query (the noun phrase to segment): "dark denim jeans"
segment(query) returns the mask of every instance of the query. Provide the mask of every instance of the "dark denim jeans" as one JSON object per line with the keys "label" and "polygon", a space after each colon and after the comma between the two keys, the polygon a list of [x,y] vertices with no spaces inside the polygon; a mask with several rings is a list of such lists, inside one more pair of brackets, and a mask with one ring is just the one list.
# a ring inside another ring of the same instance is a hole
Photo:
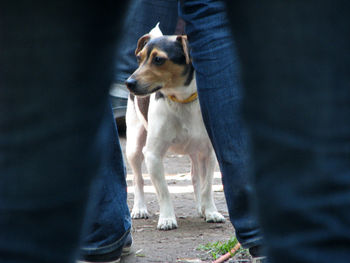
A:
{"label": "dark denim jeans", "polygon": [[108,91],[113,75],[114,55],[119,27],[117,21],[123,15],[122,3],[110,1],[36,1],[1,1],[0,6],[0,262],[13,263],[32,262],[63,263],[75,261],[91,180],[98,172],[108,144],[108,138],[101,136],[110,126],[110,119],[106,118]]}
{"label": "dark denim jeans", "polygon": [[94,179],[90,196],[90,202],[89,210],[86,217],[86,230],[83,236],[83,247],[81,250],[81,255],[99,255],[109,253],[117,249],[122,247],[131,227],[131,219],[127,202],[127,198],[126,171],[124,166],[122,153],[118,137],[118,133],[113,116],[111,107],[106,115],[109,122],[109,128],[104,130],[102,136],[108,139],[107,147],[105,148],[106,156],[100,169],[98,176]]}
{"label": "dark denim jeans", "polygon": [[138,39],[143,35],[148,33],[159,21],[160,23],[160,28],[165,35],[169,35],[174,33],[176,27],[178,15],[177,10],[177,0],[132,0],[128,11],[125,20],[124,28],[117,52],[117,57],[118,59],[116,65],[115,83],[122,83],[135,71],[138,66],[135,54]]}
{"label": "dark denim jeans", "polygon": [[243,0],[241,1],[228,1],[233,30],[242,63],[243,81],[246,89],[245,106],[245,115],[252,133],[253,151],[260,219],[265,232],[271,263],[326,263],[333,262],[346,263],[350,262],[350,15],[350,1],[318,1],[314,0],[302,1],[261,1]]}
{"label": "dark denim jeans", "polygon": [[186,23],[186,32],[191,48],[191,54],[196,72],[196,77],[201,108],[205,124],[216,153],[222,175],[225,195],[231,221],[236,231],[237,238],[244,247],[250,247],[262,243],[262,235],[255,215],[253,211],[252,198],[253,190],[248,175],[248,162],[249,158],[247,144],[247,134],[242,122],[241,113],[242,92],[238,77],[239,68],[227,17],[224,3],[220,1],[187,0],[180,3],[180,14]]}

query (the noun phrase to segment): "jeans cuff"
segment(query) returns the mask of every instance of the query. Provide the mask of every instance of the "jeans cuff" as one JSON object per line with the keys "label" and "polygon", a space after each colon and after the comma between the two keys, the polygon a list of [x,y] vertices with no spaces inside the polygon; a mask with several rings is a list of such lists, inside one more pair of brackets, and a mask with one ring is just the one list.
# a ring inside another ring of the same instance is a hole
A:
{"label": "jeans cuff", "polygon": [[242,247],[246,249],[259,245],[263,245],[263,238],[261,237],[256,237],[258,238],[250,239],[244,242],[240,242]]}
{"label": "jeans cuff", "polygon": [[81,254],[86,255],[101,255],[109,253],[117,249],[118,248],[123,246],[129,233],[130,233],[130,229],[128,229],[123,235],[123,236],[116,241],[111,244],[104,246],[96,248],[89,248],[85,247],[81,248]]}

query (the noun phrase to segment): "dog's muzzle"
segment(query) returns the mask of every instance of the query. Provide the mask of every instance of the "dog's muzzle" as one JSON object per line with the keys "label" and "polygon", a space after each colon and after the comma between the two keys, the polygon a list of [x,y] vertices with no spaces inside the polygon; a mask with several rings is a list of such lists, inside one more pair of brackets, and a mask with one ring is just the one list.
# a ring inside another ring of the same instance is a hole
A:
{"label": "dog's muzzle", "polygon": [[161,89],[163,87],[161,86],[156,86],[155,88],[150,86],[140,85],[137,80],[131,77],[129,77],[125,82],[126,85],[130,92],[137,96],[147,96],[154,92],[155,92]]}
{"label": "dog's muzzle", "polygon": [[137,86],[137,80],[136,80],[132,78],[128,78],[125,82],[126,85],[128,89],[132,92],[134,92]]}

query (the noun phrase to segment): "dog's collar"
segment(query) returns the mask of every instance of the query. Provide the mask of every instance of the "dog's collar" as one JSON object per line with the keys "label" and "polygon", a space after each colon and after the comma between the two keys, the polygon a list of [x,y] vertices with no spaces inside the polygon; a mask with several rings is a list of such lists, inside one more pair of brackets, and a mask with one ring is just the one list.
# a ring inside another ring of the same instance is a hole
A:
{"label": "dog's collar", "polygon": [[168,98],[173,101],[175,102],[184,104],[192,102],[198,98],[198,93],[196,92],[194,93],[186,99],[184,100],[180,100],[173,95],[169,95]]}

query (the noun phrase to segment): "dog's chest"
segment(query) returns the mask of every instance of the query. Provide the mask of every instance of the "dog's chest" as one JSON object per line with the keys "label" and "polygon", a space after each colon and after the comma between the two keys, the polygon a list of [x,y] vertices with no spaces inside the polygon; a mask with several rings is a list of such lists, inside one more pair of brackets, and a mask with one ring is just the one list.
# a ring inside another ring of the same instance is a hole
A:
{"label": "dog's chest", "polygon": [[210,144],[209,138],[206,131],[202,118],[198,102],[190,107],[185,107],[189,105],[187,105],[178,109],[172,113],[172,118],[169,118],[169,121],[173,121],[171,126],[174,128],[174,135],[172,139],[170,148],[171,150],[182,154],[186,154],[199,151],[206,151]]}

